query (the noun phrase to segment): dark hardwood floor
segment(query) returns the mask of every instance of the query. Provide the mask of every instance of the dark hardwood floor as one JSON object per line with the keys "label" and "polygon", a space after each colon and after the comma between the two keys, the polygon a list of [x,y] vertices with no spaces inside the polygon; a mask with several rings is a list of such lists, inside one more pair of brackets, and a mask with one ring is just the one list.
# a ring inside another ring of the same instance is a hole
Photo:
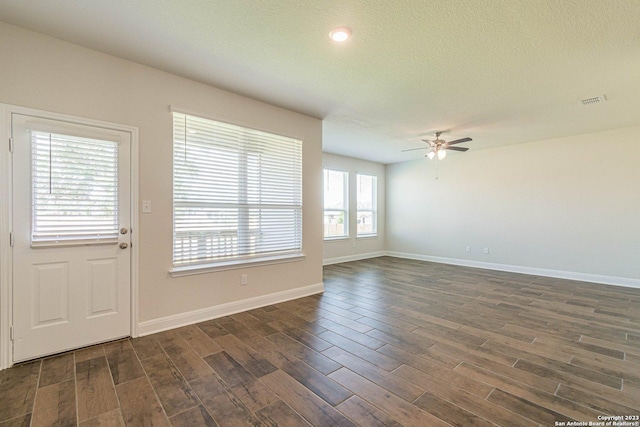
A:
{"label": "dark hardwood floor", "polygon": [[640,290],[384,257],[324,267],[325,293],[144,337],[114,342],[27,363],[0,372],[0,426],[80,425],[85,426],[354,426],[556,426],[568,421],[594,422],[605,416],[629,416],[629,427],[640,423]]}

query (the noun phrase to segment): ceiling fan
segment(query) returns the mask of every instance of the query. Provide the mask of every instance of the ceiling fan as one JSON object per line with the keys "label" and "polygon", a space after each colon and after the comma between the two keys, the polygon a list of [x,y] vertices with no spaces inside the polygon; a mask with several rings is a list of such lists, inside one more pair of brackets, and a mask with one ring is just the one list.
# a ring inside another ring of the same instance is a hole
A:
{"label": "ceiling fan", "polygon": [[426,153],[425,157],[432,159],[437,156],[440,161],[446,157],[446,150],[450,150],[459,151],[463,152],[469,150],[469,148],[463,147],[454,147],[453,145],[462,143],[472,141],[472,139],[468,137],[448,142],[440,139],[441,132],[436,132],[435,134],[436,140],[424,140],[422,141],[430,145],[427,147],[423,147],[412,149],[402,150],[403,152],[410,151],[426,149],[430,150]]}

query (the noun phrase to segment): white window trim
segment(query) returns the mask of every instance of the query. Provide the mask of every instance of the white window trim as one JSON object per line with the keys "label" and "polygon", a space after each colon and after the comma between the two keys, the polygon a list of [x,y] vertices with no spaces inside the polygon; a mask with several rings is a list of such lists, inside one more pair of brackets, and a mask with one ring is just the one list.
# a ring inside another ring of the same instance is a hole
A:
{"label": "white window trim", "polygon": [[328,241],[345,240],[350,239],[351,235],[350,218],[350,202],[349,193],[350,173],[347,171],[329,168],[323,168],[323,176],[325,171],[337,172],[345,174],[346,183],[344,180],[343,183],[343,209],[325,209],[323,200],[323,225],[324,223],[324,215],[326,211],[335,211],[344,213],[345,234],[338,236],[325,236],[323,231],[323,240]]}
{"label": "white window trim", "polygon": [[[205,263],[198,263],[179,265],[174,265],[170,268],[169,273],[171,277],[178,277],[196,274],[201,274],[225,270],[297,261],[305,259],[303,239],[305,238],[303,229],[299,249],[269,254],[252,256],[250,255],[241,255],[237,257],[222,258]],[[289,136],[271,129],[266,129],[240,122],[227,120],[175,106],[170,106],[170,112],[228,124],[232,126],[242,127],[251,130],[268,133],[285,138],[298,140],[302,143],[302,138]],[[302,176],[301,187],[301,191],[304,191],[304,179]],[[301,167],[303,164],[303,157],[301,157]],[[300,226],[304,227],[304,220]]]}
{"label": "white window trim", "polygon": [[325,236],[324,241],[328,242],[337,241],[342,241],[351,239],[351,237],[349,236],[340,236],[336,237],[326,237]]}
{"label": "white window trim", "polygon": [[379,236],[379,234],[377,232],[375,233],[361,234],[356,237],[356,239],[367,239],[378,238]]}
{"label": "white window trim", "polygon": [[170,277],[179,277],[202,274],[217,272],[221,271],[238,269],[278,264],[293,262],[302,261],[306,258],[304,254],[290,254],[277,256],[263,257],[247,260],[248,259],[224,261],[215,263],[174,267],[169,271]]}
{"label": "white window trim", "polygon": [[[377,228],[377,222],[376,225],[376,232],[370,233],[363,233],[357,234],[356,238],[359,239],[374,237],[378,237]],[[361,212],[363,212],[362,210]]]}
{"label": "white window trim", "polygon": [[[358,212],[371,212],[375,227],[375,232],[367,233],[359,233],[356,225],[356,239],[378,237],[378,176],[374,174],[363,173],[357,172],[356,175],[356,220],[357,222]],[[375,209],[357,209],[357,205],[358,191],[357,192],[358,178],[360,176],[366,176],[375,178],[375,190],[376,191],[372,192],[373,202]]]}

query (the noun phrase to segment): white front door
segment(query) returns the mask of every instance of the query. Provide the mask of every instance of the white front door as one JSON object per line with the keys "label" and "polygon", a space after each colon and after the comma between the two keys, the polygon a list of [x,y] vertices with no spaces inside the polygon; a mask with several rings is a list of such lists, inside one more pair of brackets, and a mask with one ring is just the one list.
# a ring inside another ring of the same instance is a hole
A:
{"label": "white front door", "polygon": [[13,113],[11,117],[11,127],[13,142],[12,220],[13,224],[13,361],[17,362],[131,335],[130,285],[131,257],[130,157],[131,135],[127,132]]}

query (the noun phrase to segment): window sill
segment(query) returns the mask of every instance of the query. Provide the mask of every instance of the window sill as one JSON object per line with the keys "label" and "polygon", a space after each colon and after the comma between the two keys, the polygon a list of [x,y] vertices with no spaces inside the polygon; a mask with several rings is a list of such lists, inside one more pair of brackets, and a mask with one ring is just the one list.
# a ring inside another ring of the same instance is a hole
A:
{"label": "window sill", "polygon": [[305,259],[305,254],[293,254],[286,255],[248,259],[227,261],[215,263],[198,265],[193,265],[173,268],[169,271],[170,277],[180,277],[201,274],[211,273],[228,270],[246,268],[269,265],[284,263],[301,261]]}
{"label": "window sill", "polygon": [[342,241],[346,241],[350,239],[350,236],[341,236],[339,237],[326,237],[322,240],[325,242],[331,242]]}
{"label": "window sill", "polygon": [[358,239],[365,239],[372,238],[376,238],[379,236],[376,234],[362,234],[364,235],[359,235],[355,237]]}

